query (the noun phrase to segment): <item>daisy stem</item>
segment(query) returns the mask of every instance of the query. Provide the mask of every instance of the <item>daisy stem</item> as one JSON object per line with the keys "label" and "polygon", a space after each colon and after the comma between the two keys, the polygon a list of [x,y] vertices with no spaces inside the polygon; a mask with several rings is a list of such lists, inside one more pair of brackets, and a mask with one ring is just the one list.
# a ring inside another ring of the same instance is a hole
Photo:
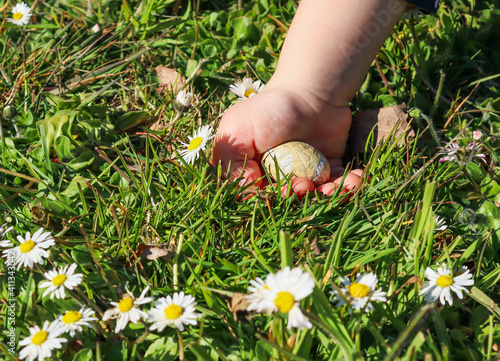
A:
{"label": "daisy stem", "polygon": [[361,317],[362,315],[360,310],[356,315],[356,319],[355,338],[355,354],[360,355],[361,355],[360,347],[361,341],[360,331],[361,327]]}
{"label": "daisy stem", "polygon": [[449,254],[449,250],[447,245],[446,242],[443,242],[444,248],[444,253],[445,253],[448,264],[448,267],[451,271],[453,277],[453,273],[452,262]]}
{"label": "daisy stem", "polygon": [[[81,291],[79,287],[74,287],[75,290],[81,298],[83,298],[98,314],[102,317],[104,313],[103,313],[102,309],[98,306],[91,300]],[[69,294],[76,299],[74,294],[73,294],[68,291]]]}
{"label": "daisy stem", "polygon": [[200,70],[204,63],[208,62],[211,59],[207,59],[205,58],[199,60],[197,65],[193,71],[191,73],[185,82],[181,89],[185,89],[189,84],[197,75],[198,71]]}
{"label": "daisy stem", "polygon": [[184,233],[180,233],[179,239],[174,258],[173,271],[173,286],[174,290],[178,291],[178,279],[179,273],[178,269],[179,255],[180,255],[184,237]]}
{"label": "daisy stem", "polygon": [[[103,314],[101,309],[94,303],[84,295],[82,291],[77,288],[79,287],[75,287],[75,289],[79,294],[83,294],[83,297],[88,304],[97,312],[98,312],[102,319]],[[108,332],[103,329],[99,322],[95,322],[96,328],[97,328],[99,333],[107,338],[109,338],[109,336]],[[74,299],[83,307],[83,303],[79,297],[69,290],[66,290],[70,296]]]}
{"label": "daisy stem", "polygon": [[429,114],[430,117],[433,117],[438,106],[438,104],[444,84],[445,74],[442,69],[441,71],[440,69],[440,79],[437,91],[436,90],[436,95],[435,100]]}
{"label": "daisy stem", "polygon": [[208,158],[206,156],[205,151],[200,151],[200,159],[201,159],[203,164],[205,165],[208,164]]}
{"label": "daisy stem", "polygon": [[185,359],[184,350],[184,346],[183,337],[181,332],[178,328],[177,331],[179,342],[179,361],[184,361]]}
{"label": "daisy stem", "polygon": [[[272,327],[271,325],[272,334],[270,335],[273,339],[270,341],[274,341],[278,346],[282,348],[286,348],[286,337],[284,337],[283,326],[283,320],[280,316],[275,315],[272,321]],[[278,349],[274,348],[273,349],[273,360],[281,360],[281,355]]]}
{"label": "daisy stem", "polygon": [[182,116],[182,112],[176,110],[176,115],[174,119],[168,123],[168,124],[164,127],[168,129],[168,133],[166,137],[166,139],[171,139],[174,130],[174,126],[177,122]]}
{"label": "daisy stem", "polygon": [[141,343],[145,340],[149,333],[150,332],[149,329],[148,325],[144,322],[140,322],[145,326],[145,332],[133,343],[136,345],[140,344]]}
{"label": "daisy stem", "polygon": [[422,118],[427,122],[431,135],[433,139],[437,145],[441,144],[440,140],[434,127],[433,121],[432,121],[431,117],[426,115],[422,112],[421,113],[421,118]]}

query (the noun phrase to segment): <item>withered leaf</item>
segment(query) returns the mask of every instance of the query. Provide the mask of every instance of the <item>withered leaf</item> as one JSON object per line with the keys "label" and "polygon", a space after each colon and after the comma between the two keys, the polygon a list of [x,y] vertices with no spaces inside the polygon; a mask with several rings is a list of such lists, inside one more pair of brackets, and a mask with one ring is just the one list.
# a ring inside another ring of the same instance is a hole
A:
{"label": "withered leaf", "polygon": [[162,258],[162,260],[169,261],[173,256],[175,252],[174,247],[170,246],[158,246],[156,245],[138,244],[137,255],[144,259],[153,260],[158,258]]}
{"label": "withered leaf", "polygon": [[353,152],[365,153],[365,145],[373,128],[374,133],[373,142],[369,145],[373,147],[390,137],[392,132],[393,139],[397,139],[401,134],[407,135],[401,139],[398,144],[403,145],[408,136],[412,137],[416,136],[407,121],[408,115],[404,110],[407,105],[403,104],[372,110],[363,111],[358,113],[353,116],[349,138],[349,147]]}
{"label": "withered leaf", "polygon": [[317,243],[318,239],[317,235],[315,235],[310,241],[309,246],[312,253],[316,255],[320,255],[321,253],[321,252],[319,248]]}
{"label": "withered leaf", "polygon": [[237,292],[234,292],[233,296],[232,296],[230,301],[229,308],[232,313],[235,320],[236,322],[238,319],[237,313],[240,312],[246,312],[247,308],[249,304],[246,298],[246,294]]}
{"label": "withered leaf", "polygon": [[172,90],[176,93],[181,90],[185,83],[186,79],[183,75],[179,73],[174,69],[168,68],[162,65],[158,65],[155,69],[156,73],[160,80],[160,84],[159,91],[168,92]]}

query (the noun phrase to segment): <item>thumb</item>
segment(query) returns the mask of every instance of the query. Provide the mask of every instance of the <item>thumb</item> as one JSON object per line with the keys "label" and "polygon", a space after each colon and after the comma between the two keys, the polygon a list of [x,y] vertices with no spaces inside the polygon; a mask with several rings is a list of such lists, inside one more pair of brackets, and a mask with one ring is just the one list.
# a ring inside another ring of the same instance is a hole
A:
{"label": "thumb", "polygon": [[[254,159],[256,154],[252,141],[248,141],[245,136],[237,138],[236,136],[225,133],[218,133],[214,140],[212,156],[214,163],[221,163],[224,178],[228,174],[231,179],[235,179],[241,177],[243,178],[241,184],[242,185],[258,180],[262,175],[259,163]],[[260,180],[255,184],[260,185]]]}

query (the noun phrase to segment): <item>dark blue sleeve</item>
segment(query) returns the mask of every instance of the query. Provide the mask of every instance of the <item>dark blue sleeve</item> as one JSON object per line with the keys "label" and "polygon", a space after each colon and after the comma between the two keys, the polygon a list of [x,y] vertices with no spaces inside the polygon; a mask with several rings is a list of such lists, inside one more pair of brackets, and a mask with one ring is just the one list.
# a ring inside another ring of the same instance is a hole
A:
{"label": "dark blue sleeve", "polygon": [[437,11],[439,4],[439,0],[406,0],[407,2],[419,7],[429,12],[434,13]]}

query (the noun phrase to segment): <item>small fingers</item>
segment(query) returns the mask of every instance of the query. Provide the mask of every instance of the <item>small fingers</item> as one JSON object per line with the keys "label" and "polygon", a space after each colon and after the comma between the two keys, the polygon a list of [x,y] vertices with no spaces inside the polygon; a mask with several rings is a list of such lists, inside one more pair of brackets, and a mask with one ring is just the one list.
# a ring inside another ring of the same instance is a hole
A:
{"label": "small fingers", "polygon": [[314,191],[315,187],[312,181],[306,178],[296,177],[298,178],[292,178],[291,182],[291,190],[288,184],[281,188],[281,197],[286,197],[291,196],[294,192],[299,199],[303,198],[307,192],[311,192]]}
{"label": "small fingers", "polygon": [[242,179],[239,184],[241,186],[256,181],[255,185],[260,186],[262,182],[260,179],[262,175],[260,168],[258,163],[254,160],[250,159],[246,161],[236,161],[230,162],[229,167],[229,177],[232,179],[236,179],[242,176]]}
{"label": "small fingers", "polygon": [[341,185],[350,191],[353,190],[359,185],[361,178],[360,176],[352,171],[350,173],[346,175],[344,179],[343,180],[341,176],[333,181],[336,184],[340,186]]}
{"label": "small fingers", "polygon": [[343,192],[349,192],[355,190],[359,185],[361,180],[361,176],[363,171],[358,169],[352,171],[343,178],[342,173],[339,177],[338,172],[332,172],[333,176],[330,179],[330,181],[324,184],[317,187],[317,190],[323,193],[327,196],[332,194],[336,191],[339,186],[343,186]]}

